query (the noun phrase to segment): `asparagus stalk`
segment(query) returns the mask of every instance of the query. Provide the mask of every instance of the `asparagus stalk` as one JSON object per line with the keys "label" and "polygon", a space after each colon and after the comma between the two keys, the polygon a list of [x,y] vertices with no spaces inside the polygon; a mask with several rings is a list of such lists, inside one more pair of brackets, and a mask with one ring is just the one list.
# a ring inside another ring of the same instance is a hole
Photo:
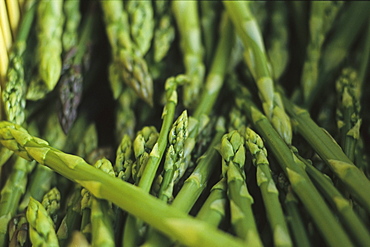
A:
{"label": "asparagus stalk", "polygon": [[343,222],[347,229],[351,234],[355,242],[360,246],[366,245],[370,240],[370,235],[368,230],[353,210],[350,201],[343,197],[341,193],[337,190],[329,179],[306,160],[299,156],[297,157],[305,164],[307,172],[313,180],[317,187],[322,191],[326,198],[333,206],[338,212],[339,217]]}
{"label": "asparagus stalk", "polygon": [[273,234],[273,238],[274,246],[292,246],[293,244],[291,239],[289,235],[289,231],[286,223],[284,213],[281,205],[279,199],[279,193],[273,180],[269,166],[269,162],[267,158],[267,151],[262,140],[259,135],[249,128],[246,128],[246,144],[249,150],[253,157],[253,162],[257,169],[257,183],[260,188],[262,196],[266,210],[268,220]]}
{"label": "asparagus stalk", "polygon": [[292,137],[292,130],[289,118],[285,112],[284,107],[282,103],[280,94],[275,89],[274,84],[268,63],[262,36],[255,18],[249,8],[248,3],[237,1],[223,1],[224,5],[234,25],[236,32],[243,42],[245,49],[245,60],[257,84],[260,98],[262,102],[264,111],[267,117],[275,128],[287,143],[291,143]]}
{"label": "asparagus stalk", "polygon": [[24,16],[16,39],[12,47],[9,57],[9,68],[7,72],[6,78],[5,85],[2,92],[2,99],[4,103],[4,111],[6,115],[6,119],[12,122],[22,125],[25,119],[26,93],[26,85],[24,73],[24,63],[23,59],[24,53],[26,49],[26,43],[32,24],[35,14],[36,10],[36,6],[35,1],[30,1],[27,5],[26,12]]}
{"label": "asparagus stalk", "polygon": [[316,86],[318,82],[319,72],[319,61],[321,56],[322,46],[327,35],[327,33],[330,29],[335,18],[343,2],[337,1],[330,1],[328,2],[311,2],[311,9],[309,25],[309,29],[310,37],[306,53],[306,57],[301,78],[301,82],[304,99],[306,102],[310,96],[311,98],[312,91]]}
{"label": "asparagus stalk", "polygon": [[128,0],[125,4],[130,24],[130,31],[133,43],[134,43],[134,50],[142,56],[146,54],[150,47],[153,36],[154,23],[153,16],[153,9],[151,1],[140,1]]}
{"label": "asparagus stalk", "polygon": [[15,158],[12,171],[9,175],[9,177],[1,190],[0,199],[0,223],[1,227],[0,236],[0,245],[4,247],[7,239],[7,227],[11,219],[11,218],[15,216],[17,210],[17,206],[22,196],[25,192],[28,180],[27,176],[31,171],[32,166],[29,162],[19,158]]}
{"label": "asparagus stalk", "polygon": [[42,205],[45,209],[47,213],[55,224],[56,224],[58,215],[58,211],[60,208],[60,204],[61,196],[59,190],[55,187],[54,187],[45,194],[41,202]]}
{"label": "asparagus stalk", "polygon": [[37,38],[37,50],[36,56],[38,75],[32,80],[28,86],[26,98],[30,100],[38,100],[44,97],[49,92],[53,90],[57,83],[61,73],[62,67],[61,55],[62,53],[62,29],[64,21],[63,6],[63,0],[50,0],[48,1],[43,1],[38,3],[37,8],[37,31],[38,29]]}
{"label": "asparagus stalk", "polygon": [[237,104],[245,110],[249,119],[250,119],[259,133],[265,140],[268,146],[274,154],[278,161],[282,169],[289,180],[293,190],[297,195],[314,221],[327,243],[331,246],[352,246],[351,242],[341,226],[336,220],[333,214],[317,190],[312,183],[304,169],[304,165],[299,161],[279,134],[274,129],[268,120],[256,107],[250,99],[248,95],[242,102],[238,100]]}
{"label": "asparagus stalk", "polygon": [[172,1],[172,10],[180,33],[181,39],[180,43],[183,55],[183,60],[185,68],[186,74],[190,79],[188,83],[184,85],[183,96],[184,105],[188,107],[193,107],[197,105],[197,100],[200,94],[203,83],[205,71],[205,66],[203,62],[203,55],[204,51],[201,40],[201,32],[198,13],[198,5],[197,1]]}
{"label": "asparagus stalk", "polygon": [[133,42],[131,39],[129,30],[127,27],[129,26],[128,13],[124,10],[122,2],[116,1],[100,1],[100,4],[103,11],[105,26],[112,52],[112,61],[109,67],[109,78],[113,94],[116,100],[122,92],[123,88],[122,81],[135,90],[136,94],[150,105],[153,105],[153,83],[148,71],[146,62],[140,54],[135,53]]}
{"label": "asparagus stalk", "polygon": [[25,213],[21,213],[12,218],[10,222],[9,223],[9,243],[8,247],[19,247],[28,246],[30,245],[30,241],[28,236],[29,234],[29,228]]}
{"label": "asparagus stalk", "polygon": [[125,181],[127,181],[131,178],[132,168],[133,162],[131,157],[132,155],[133,150],[132,146],[132,142],[129,136],[128,135],[124,135],[119,146],[118,147],[116,153],[116,158],[114,166],[114,170],[116,175],[116,177],[120,178]]}
{"label": "asparagus stalk", "polygon": [[59,247],[58,240],[54,228],[54,224],[52,220],[49,216],[42,204],[36,200],[31,197],[27,209],[26,216],[29,223],[30,239],[32,243],[32,246],[42,246]]}
{"label": "asparagus stalk", "polygon": [[370,182],[361,170],[354,165],[352,161],[348,158],[330,134],[319,127],[311,118],[307,111],[293,104],[284,97],[284,101],[288,112],[296,124],[298,132],[302,135],[336,175],[340,181],[342,181],[348,191],[354,198],[361,205],[370,213],[370,198],[367,192],[370,188]]}
{"label": "asparagus stalk", "polygon": [[337,111],[337,117],[338,119],[337,124],[341,135],[340,142],[342,148],[344,152],[352,162],[354,162],[356,146],[357,142],[360,137],[360,132],[359,134],[361,123],[360,112],[361,108],[360,103],[360,91],[361,89],[359,79],[355,70],[350,68],[345,68],[336,83],[336,89],[337,89],[339,105]]}
{"label": "asparagus stalk", "polygon": [[[36,159],[39,163],[50,166],[57,172],[69,179],[80,184],[88,189],[95,197],[108,200],[135,216],[140,218],[171,238],[176,239],[181,243],[190,246],[208,245],[211,246],[242,246],[242,243],[228,234],[216,229],[201,221],[195,219],[180,210],[168,205],[149,195],[141,189],[127,183],[117,178],[113,178],[107,174],[89,165],[80,157],[64,153],[56,149],[49,146],[47,142],[39,138],[29,135],[27,131],[18,125],[13,124],[5,121],[0,121],[0,140],[1,144],[10,149],[18,155],[28,160]],[[216,137],[220,138],[220,134],[216,134]]]}
{"label": "asparagus stalk", "polygon": [[135,113],[133,110],[133,108],[138,99],[134,92],[133,92],[131,88],[125,88],[117,101],[116,116],[116,132],[117,140],[121,140],[126,134],[130,136],[132,138],[134,138],[134,133],[137,120],[136,119]]}
{"label": "asparagus stalk", "polygon": [[81,18],[81,14],[79,10],[80,2],[80,0],[70,1],[64,1],[63,6],[63,11],[65,16],[65,20],[64,27],[62,35],[62,41],[63,49],[64,53],[65,53],[71,50],[72,48],[78,44],[78,28]]}
{"label": "asparagus stalk", "polygon": [[77,231],[76,231],[74,232],[73,232],[71,240],[68,245],[68,247],[73,247],[77,246],[82,247],[90,247],[90,245],[83,234],[81,232]]}
{"label": "asparagus stalk", "polygon": [[252,205],[254,201],[248,190],[246,183],[246,176],[244,170],[245,159],[246,157],[244,143],[244,139],[239,132],[235,130],[224,135],[221,140],[220,153],[222,157],[222,175],[227,179],[228,189],[228,197],[230,202],[231,222],[233,229],[237,236],[243,239],[246,245],[257,246],[263,246],[255,221],[252,209]]}

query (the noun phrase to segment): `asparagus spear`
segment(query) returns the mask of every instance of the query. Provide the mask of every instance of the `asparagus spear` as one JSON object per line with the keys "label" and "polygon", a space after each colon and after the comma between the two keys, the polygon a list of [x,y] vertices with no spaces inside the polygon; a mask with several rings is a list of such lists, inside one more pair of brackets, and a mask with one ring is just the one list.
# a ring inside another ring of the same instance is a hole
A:
{"label": "asparagus spear", "polygon": [[154,55],[154,61],[157,63],[161,61],[167,54],[173,41],[175,37],[175,31],[174,26],[172,23],[172,17],[170,9],[170,1],[154,1],[154,16],[156,21],[154,31],[153,43]]}
{"label": "asparagus spear", "polygon": [[134,43],[134,50],[142,56],[146,54],[150,47],[153,34],[154,25],[153,14],[153,9],[151,1],[138,1],[130,0],[125,3],[129,19],[130,25],[130,31],[133,43]]}
{"label": "asparagus spear", "polygon": [[30,100],[38,100],[44,97],[49,92],[53,90],[57,83],[61,73],[62,67],[61,55],[62,53],[62,29],[64,21],[63,8],[63,0],[49,0],[39,2],[37,6],[37,31],[38,29],[37,38],[38,41],[37,46],[37,56],[36,58],[38,70],[37,76],[32,80],[28,86],[26,98]]}
{"label": "asparagus spear", "polygon": [[136,103],[138,98],[132,90],[131,88],[125,88],[117,101],[116,116],[116,132],[117,140],[121,140],[126,134],[130,136],[132,138],[134,138],[134,133],[137,120],[133,108]]}
{"label": "asparagus spear", "polygon": [[64,53],[68,52],[71,49],[78,44],[78,28],[81,18],[81,14],[79,10],[80,2],[80,0],[76,0],[72,1],[68,0],[63,2],[63,11],[65,16],[65,20],[64,27],[62,35],[62,41],[63,49]]}
{"label": "asparagus spear", "polygon": [[[107,174],[89,165],[80,157],[64,153],[54,148],[50,147],[46,141],[29,135],[27,131],[18,125],[13,124],[5,121],[0,121],[0,140],[1,144],[10,149],[18,155],[28,160],[36,159],[39,163],[50,166],[57,172],[69,179],[80,184],[88,189],[95,197],[108,200],[117,205],[123,209],[145,221],[160,231],[173,239],[177,239],[179,242],[189,246],[228,246],[242,246],[242,243],[228,234],[216,229],[201,221],[194,219],[175,207],[169,206],[149,195],[141,189],[127,183],[117,178],[113,178]],[[220,138],[220,134],[216,134],[216,138]]]}
{"label": "asparagus spear", "polygon": [[23,159],[15,158],[12,171],[7,179],[5,184],[1,190],[0,199],[0,223],[1,227],[0,236],[0,245],[3,246],[5,245],[7,237],[7,227],[9,222],[13,216],[15,216],[17,210],[17,206],[22,196],[25,192],[28,180],[27,178],[28,174],[32,171],[33,166]]}
{"label": "asparagus spear", "polygon": [[28,236],[29,234],[29,228],[27,220],[24,212],[13,217],[9,223],[8,231],[9,233],[9,247],[19,247],[28,246],[31,244]]}
{"label": "asparagus spear", "polygon": [[253,162],[257,169],[257,183],[260,188],[270,226],[273,234],[273,241],[275,246],[293,246],[291,239],[289,235],[289,231],[286,223],[282,207],[279,201],[279,193],[273,180],[269,166],[269,162],[267,158],[267,151],[262,140],[259,135],[249,128],[246,128],[246,143],[250,152],[253,157]]}
{"label": "asparagus spear", "polygon": [[74,231],[72,235],[71,240],[68,245],[68,247],[77,247],[75,246],[84,247],[90,247],[90,245],[83,234],[81,232],[77,231]]}
{"label": "asparagus spear", "polygon": [[116,153],[116,158],[114,168],[115,173],[117,177],[123,179],[121,180],[127,181],[130,179],[132,171],[132,167],[133,163],[131,156],[133,151],[132,146],[132,142],[129,136],[128,135],[124,135],[119,146],[118,147]]}
{"label": "asparagus spear", "polygon": [[183,57],[186,74],[190,79],[188,83],[184,85],[183,96],[184,105],[188,107],[193,107],[197,105],[197,100],[200,94],[203,83],[205,71],[205,67],[203,61],[203,54],[204,52],[201,40],[201,33],[198,12],[198,3],[195,1],[172,1],[172,10],[180,33],[181,39],[180,43],[184,59]]}
{"label": "asparagus spear", "polygon": [[61,196],[59,190],[55,187],[54,187],[45,194],[41,202],[42,205],[45,209],[47,213],[55,224],[56,224],[58,215],[58,211],[60,208],[60,204]]}
{"label": "asparagus spear", "polygon": [[220,149],[219,151],[222,157],[222,175],[227,179],[228,187],[228,196],[230,203],[231,219],[231,223],[237,236],[243,239],[246,245],[259,246],[263,246],[255,221],[252,209],[252,205],[254,201],[248,190],[246,183],[246,176],[244,170],[245,159],[246,157],[244,143],[244,139],[238,131],[235,130],[226,134],[222,137]]}
{"label": "asparagus spear", "polygon": [[332,246],[352,246],[351,242],[341,226],[337,222],[329,208],[317,190],[312,183],[304,169],[304,165],[298,160],[284,140],[274,129],[267,119],[258,109],[249,98],[247,94],[243,101],[239,101],[236,103],[245,110],[249,119],[253,122],[255,128],[264,139],[268,146],[274,154],[286,176],[287,176],[291,184],[293,190],[297,195],[311,216],[328,244]]}
{"label": "asparagus spear", "polygon": [[340,147],[329,133],[319,127],[311,118],[307,111],[293,104],[284,97],[284,101],[288,112],[296,124],[298,132],[303,136],[330,168],[338,178],[345,186],[348,191],[354,198],[361,205],[370,213],[370,198],[366,191],[370,190],[370,182],[361,170],[355,166],[351,160],[347,157]]}
{"label": "asparagus spear", "polygon": [[23,56],[26,49],[26,43],[31,27],[33,20],[35,15],[36,7],[35,1],[30,1],[26,7],[27,12],[25,14],[15,41],[12,47],[12,50],[9,56],[9,68],[7,72],[6,78],[5,85],[2,92],[2,97],[4,104],[4,110],[6,115],[6,119],[12,122],[22,125],[25,119],[26,91],[26,85],[24,73],[24,65]]}
{"label": "asparagus spear", "polygon": [[59,247],[58,240],[54,228],[54,224],[52,220],[49,216],[42,204],[36,200],[31,197],[27,209],[26,216],[29,223],[30,239],[32,243],[32,246],[42,246]]}
{"label": "asparagus spear", "polygon": [[255,18],[251,12],[247,3],[236,1],[223,1],[224,5],[234,25],[236,32],[242,40],[245,48],[245,60],[257,84],[260,98],[262,102],[264,111],[267,117],[275,128],[287,143],[291,143],[292,137],[292,130],[289,118],[285,112],[284,107],[282,103],[280,94],[275,90],[273,81],[267,60],[264,44]]}
{"label": "asparagus spear", "polygon": [[129,30],[127,27],[129,26],[128,15],[126,11],[124,10],[122,2],[116,1],[99,1],[104,15],[104,20],[109,41],[112,51],[112,61],[109,67],[109,78],[114,96],[116,100],[122,92],[123,88],[122,81],[135,90],[136,94],[150,105],[153,105],[152,93],[153,95],[153,83],[148,71],[146,62],[140,54],[135,53],[134,46],[131,39]]}

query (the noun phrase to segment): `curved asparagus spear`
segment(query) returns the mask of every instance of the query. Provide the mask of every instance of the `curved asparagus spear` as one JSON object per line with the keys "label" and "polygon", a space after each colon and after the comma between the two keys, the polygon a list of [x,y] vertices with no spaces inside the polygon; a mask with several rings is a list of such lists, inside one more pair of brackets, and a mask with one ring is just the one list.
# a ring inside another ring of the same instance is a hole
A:
{"label": "curved asparagus spear", "polygon": [[88,189],[95,197],[108,200],[134,215],[140,218],[171,238],[175,239],[184,244],[190,246],[233,246],[237,247],[242,246],[242,243],[228,234],[216,229],[201,221],[194,219],[176,208],[168,205],[149,195],[141,189],[127,183],[117,178],[113,178],[107,174],[89,165],[80,157],[64,153],[56,149],[49,146],[47,142],[39,138],[29,135],[27,131],[19,126],[5,121],[0,121],[0,143],[22,157],[28,160],[34,159],[41,163],[49,166],[62,175],[71,180],[80,184]]}
{"label": "curved asparagus spear", "polygon": [[273,180],[269,166],[269,162],[267,158],[267,151],[262,140],[259,135],[249,128],[246,128],[246,143],[253,158],[253,162],[257,169],[257,183],[260,188],[270,226],[273,234],[273,238],[274,246],[292,246],[293,244],[289,235],[289,231],[286,223],[284,214],[281,205],[279,201],[279,193]]}
{"label": "curved asparagus spear", "polygon": [[198,3],[195,1],[172,1],[172,9],[181,37],[180,43],[184,58],[183,57],[186,74],[190,79],[188,83],[184,85],[183,96],[184,105],[188,107],[193,107],[197,105],[197,100],[200,94],[203,83],[205,71],[205,67],[203,61],[203,48],[201,40],[201,36],[198,12]]}
{"label": "curved asparagus spear", "polygon": [[49,216],[42,204],[36,200],[31,197],[29,203],[26,214],[27,220],[29,223],[30,239],[32,243],[32,246],[39,247],[47,246],[54,247],[59,247],[57,236],[54,229],[54,224],[52,220]]}
{"label": "curved asparagus spear", "polygon": [[29,84],[27,92],[27,99],[32,100],[38,100],[42,98],[55,87],[61,74],[62,66],[61,56],[62,52],[62,32],[64,19],[63,10],[63,0],[48,0],[39,2],[37,6],[37,26],[38,30],[37,39],[38,40],[37,47],[37,57],[36,57],[38,69],[38,74]]}
{"label": "curved asparagus spear", "polygon": [[284,107],[282,103],[280,94],[276,91],[268,63],[264,45],[261,33],[258,27],[256,19],[251,12],[247,3],[239,1],[223,1],[224,5],[234,25],[236,32],[243,42],[245,49],[245,60],[256,82],[259,91],[259,95],[263,105],[263,109],[267,117],[278,132],[287,143],[291,143],[292,137],[292,130],[290,120],[288,116],[285,112]]}
{"label": "curved asparagus spear", "polygon": [[124,82],[132,88],[134,89],[138,96],[151,105],[153,104],[152,93],[153,95],[153,83],[148,71],[147,64],[141,55],[136,53],[135,52],[130,35],[128,18],[126,10],[124,10],[122,2],[118,1],[99,1],[103,11],[107,34],[112,50],[113,59],[109,67],[109,78],[114,98],[118,98],[122,92],[123,88],[122,82]]}

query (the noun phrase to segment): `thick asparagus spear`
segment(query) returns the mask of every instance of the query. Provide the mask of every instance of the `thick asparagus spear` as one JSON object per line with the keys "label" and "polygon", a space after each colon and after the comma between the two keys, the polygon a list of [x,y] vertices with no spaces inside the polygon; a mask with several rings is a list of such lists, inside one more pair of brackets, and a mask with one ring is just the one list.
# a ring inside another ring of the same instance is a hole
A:
{"label": "thick asparagus spear", "polygon": [[205,67],[203,61],[203,48],[201,40],[201,32],[198,13],[198,1],[172,1],[172,10],[180,33],[181,39],[180,43],[183,55],[183,58],[186,74],[190,79],[188,83],[184,85],[183,96],[184,105],[192,108],[198,104],[197,100],[200,94],[203,83],[205,71]]}
{"label": "thick asparagus spear", "polygon": [[56,149],[49,146],[47,142],[39,138],[29,135],[27,131],[20,126],[4,121],[0,121],[0,140],[1,144],[10,149],[20,156],[28,160],[34,159],[41,163],[49,166],[59,173],[67,178],[88,188],[95,197],[108,200],[126,210],[130,213],[140,218],[171,238],[176,239],[180,242],[186,245],[191,246],[242,246],[242,243],[228,234],[216,229],[201,221],[194,219],[175,207],[169,206],[155,198],[149,195],[141,189],[127,183],[117,178],[113,178],[107,174],[89,165],[80,157],[64,153]]}
{"label": "thick asparagus spear", "polygon": [[63,7],[63,0],[46,0],[38,3],[37,8],[37,31],[38,29],[37,38],[37,57],[36,57],[38,73],[28,86],[26,99],[33,100],[37,100],[41,99],[49,92],[53,90],[57,83],[61,73],[62,67],[61,55],[62,53],[62,32],[64,20]]}
{"label": "thick asparagus spear", "polygon": [[234,25],[236,33],[237,33],[243,42],[245,49],[245,60],[256,82],[259,91],[259,95],[263,105],[263,109],[267,117],[278,132],[287,143],[291,143],[292,137],[292,130],[290,120],[288,116],[285,112],[284,107],[282,103],[280,94],[275,89],[274,83],[268,63],[262,36],[255,18],[251,12],[247,3],[239,1],[223,1],[224,5]]}
{"label": "thick asparagus spear", "polygon": [[275,246],[292,246],[293,244],[289,235],[289,231],[286,223],[284,214],[281,205],[279,201],[279,193],[271,174],[269,166],[269,162],[267,158],[267,151],[262,140],[259,135],[249,128],[246,128],[246,143],[250,152],[253,157],[253,162],[257,169],[257,183],[260,188],[262,196],[266,210],[267,216],[273,235],[273,241]]}

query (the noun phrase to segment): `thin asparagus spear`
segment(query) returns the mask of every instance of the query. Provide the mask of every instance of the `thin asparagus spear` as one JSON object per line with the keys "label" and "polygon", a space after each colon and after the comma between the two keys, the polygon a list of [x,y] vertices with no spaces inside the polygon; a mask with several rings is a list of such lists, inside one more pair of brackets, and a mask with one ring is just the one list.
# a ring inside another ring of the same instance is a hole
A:
{"label": "thin asparagus spear", "polygon": [[197,100],[200,94],[203,83],[205,71],[205,66],[203,62],[203,57],[204,51],[201,40],[201,32],[198,13],[198,1],[172,1],[172,9],[180,34],[181,39],[180,43],[183,55],[183,58],[186,74],[190,79],[188,83],[184,85],[183,96],[184,105],[188,107],[193,107],[197,105]]}
{"label": "thin asparagus spear", "polygon": [[239,101],[236,103],[245,110],[249,119],[253,122],[255,128],[263,138],[277,159],[281,167],[291,184],[293,190],[297,195],[311,216],[328,244],[332,246],[352,246],[351,242],[341,226],[336,220],[333,214],[317,190],[312,183],[304,169],[304,165],[298,160],[289,147],[282,138],[275,130],[268,120],[257,108],[250,99],[247,94],[243,101]]}
{"label": "thin asparagus spear", "polygon": [[[117,205],[131,214],[143,220],[171,238],[176,239],[181,243],[190,246],[242,246],[241,242],[228,234],[216,229],[201,221],[195,219],[180,210],[168,205],[149,195],[141,189],[127,183],[117,178],[113,178],[107,174],[89,165],[80,157],[64,153],[54,148],[50,147],[46,141],[29,135],[27,131],[18,125],[13,124],[5,121],[0,121],[0,140],[1,144],[10,149],[18,155],[28,160],[34,159],[40,163],[50,166],[57,172],[69,179],[80,184],[88,189],[95,197],[108,200]],[[222,132],[215,137],[220,138]]]}
{"label": "thin asparagus spear", "polygon": [[295,121],[298,132],[302,135],[336,175],[340,181],[342,181],[348,191],[354,198],[361,205],[370,213],[370,198],[367,193],[370,189],[370,182],[361,170],[354,165],[352,161],[348,158],[330,134],[318,126],[311,118],[307,111],[293,104],[284,97],[283,99],[287,108],[288,113],[289,113],[294,121]]}
{"label": "thin asparagus spear", "polygon": [[133,162],[131,157],[133,152],[132,143],[131,139],[128,135],[124,135],[118,148],[117,149],[116,154],[116,158],[115,162],[114,169],[116,176],[116,177],[120,178],[125,181],[127,181],[131,178],[132,168]]}
{"label": "thin asparagus spear", "polygon": [[155,8],[154,14],[156,22],[154,30],[153,44],[154,52],[154,60],[157,64],[159,62],[166,56],[175,37],[175,31],[174,26],[172,23],[172,15],[170,10],[170,6],[171,2],[169,1],[154,1],[154,10]]}
{"label": "thin asparagus spear", "polygon": [[235,233],[239,237],[244,240],[245,244],[249,246],[263,246],[255,221],[252,209],[252,205],[254,201],[248,190],[246,183],[246,176],[244,170],[245,159],[246,157],[244,143],[244,139],[238,131],[235,130],[226,134],[222,137],[220,149],[219,151],[222,157],[222,175],[227,180],[228,188],[227,192],[230,203],[231,219],[231,223]]}
{"label": "thin asparagus spear", "polygon": [[33,166],[23,159],[15,158],[12,171],[9,176],[5,184],[1,190],[0,199],[0,226],[4,228],[0,232],[0,246],[5,246],[6,241],[7,237],[7,231],[6,229],[11,218],[15,215],[17,210],[17,206],[22,196],[25,192],[28,180],[27,176],[32,170]]}
{"label": "thin asparagus spear", "polygon": [[262,102],[264,111],[267,117],[275,128],[287,143],[291,143],[292,137],[292,130],[290,120],[285,111],[280,94],[275,89],[274,84],[269,67],[262,37],[255,18],[249,8],[248,3],[237,1],[223,1],[224,5],[234,25],[236,32],[242,40],[245,48],[245,60],[256,82],[259,91],[259,95]]}
{"label": "thin asparagus spear", "polygon": [[[198,160],[198,163],[194,170],[191,174],[185,181],[183,185],[171,204],[172,207],[177,209],[182,212],[188,213],[191,209],[202,192],[205,189],[207,182],[210,178],[212,173],[216,167],[214,165],[218,160],[218,156],[217,151],[215,148],[219,143],[223,134],[225,133],[224,123],[224,119],[220,118],[216,124],[216,132],[211,143],[201,159]],[[148,234],[146,241],[143,245],[147,247],[152,246],[162,246],[160,247],[170,246],[173,241],[165,236],[158,232],[153,231]]]}
{"label": "thin asparagus spear", "polygon": [[24,16],[16,39],[12,47],[12,50],[9,56],[9,68],[7,72],[6,78],[5,85],[2,92],[2,97],[4,104],[4,111],[6,115],[6,119],[12,122],[22,125],[24,121],[25,117],[26,95],[26,86],[23,56],[26,49],[26,43],[32,24],[35,14],[36,10],[36,6],[35,1],[30,1],[27,5],[26,12]]}
{"label": "thin asparagus spear", "polygon": [[130,136],[130,138],[134,138],[136,124],[137,120],[133,108],[136,103],[138,98],[132,90],[132,88],[125,88],[117,101],[116,116],[116,132],[117,140],[121,140],[126,134]]}
{"label": "thin asparagus spear", "polygon": [[9,233],[9,247],[19,247],[28,246],[31,244],[28,235],[29,237],[29,228],[27,220],[24,212],[13,217],[9,223],[8,231]]}
{"label": "thin asparagus spear", "polygon": [[59,247],[58,240],[54,228],[54,224],[52,220],[49,216],[42,204],[36,200],[31,197],[27,209],[26,216],[29,223],[30,238],[33,247],[42,246]]}
{"label": "thin asparagus spear", "polygon": [[[112,221],[113,212],[110,204],[108,201],[99,199],[92,197],[91,200],[91,220],[92,246],[110,246],[115,247],[114,236]],[[97,161],[93,166],[99,169],[113,177],[115,177],[115,174],[112,165],[109,160],[104,158]]]}
{"label": "thin asparagus spear", "polygon": [[63,7],[63,0],[49,0],[38,2],[37,9],[37,31],[38,29],[37,38],[37,48],[36,57],[38,73],[28,86],[26,98],[30,100],[37,100],[41,99],[49,92],[53,90],[57,83],[61,73],[62,67],[61,55],[62,53],[62,32],[64,20]]}
{"label": "thin asparagus spear", "polygon": [[336,189],[328,177],[327,177],[310,164],[310,162],[297,155],[300,160],[304,163],[306,167],[305,169],[319,189],[321,190],[326,198],[333,206],[338,212],[339,217],[343,222],[345,226],[352,236],[354,241],[360,246],[363,246],[370,242],[370,235],[368,230],[355,213],[352,208],[350,201],[343,197],[341,193]]}
{"label": "thin asparagus spear", "polygon": [[311,2],[311,8],[309,26],[310,39],[307,47],[306,56],[302,73],[301,80],[302,90],[305,102],[311,96],[313,88],[315,87],[318,82],[319,72],[319,61],[321,56],[322,46],[327,35],[327,33],[330,29],[335,18],[343,2],[337,1],[324,1],[322,2]]}
{"label": "thin asparagus spear", "polygon": [[338,120],[337,123],[341,136],[340,140],[341,146],[344,152],[353,163],[355,158],[355,153],[357,142],[360,137],[360,132],[359,134],[361,123],[360,112],[361,108],[360,104],[361,90],[361,85],[357,73],[354,69],[350,68],[345,68],[336,83],[336,87],[338,95],[338,101],[339,105],[337,109],[337,116]]}
{"label": "thin asparagus spear", "polygon": [[257,169],[257,183],[260,188],[262,196],[266,210],[268,220],[273,234],[273,238],[274,246],[292,246],[293,244],[291,239],[289,235],[289,231],[286,223],[283,210],[279,200],[279,193],[271,174],[269,166],[269,162],[267,158],[267,151],[262,140],[259,135],[249,128],[246,128],[246,143],[250,152],[253,157],[253,162]]}
{"label": "thin asparagus spear", "polygon": [[10,0],[6,0],[6,4],[9,16],[9,21],[13,38],[14,41],[18,31],[18,27],[20,20],[20,11],[18,3]]}
{"label": "thin asparagus spear", "polygon": [[56,224],[58,215],[58,211],[60,208],[60,204],[61,196],[59,190],[55,187],[54,187],[45,194],[41,202],[42,205],[45,209],[47,213],[55,224]]}
{"label": "thin asparagus spear", "polygon": [[299,211],[299,207],[297,198],[294,196],[293,191],[289,188],[285,198],[285,208],[287,216],[286,218],[288,223],[289,223],[292,234],[294,240],[294,244],[297,246],[298,245],[304,247],[309,247],[311,246],[310,239],[307,234],[307,230],[306,230],[301,216]]}
{"label": "thin asparagus spear", "polygon": [[140,98],[147,102],[149,105],[153,105],[153,83],[148,71],[146,62],[140,54],[135,53],[134,46],[131,39],[129,29],[128,30],[129,23],[126,10],[124,10],[122,2],[118,1],[100,1],[103,12],[106,30],[112,51],[112,61],[109,67],[109,78],[113,94],[116,100],[122,92],[123,88],[122,82],[124,82],[132,88]]}
{"label": "thin asparagus spear", "polygon": [[79,8],[80,4],[80,0],[68,0],[63,2],[63,10],[65,17],[64,30],[63,28],[62,39],[63,49],[64,53],[68,52],[71,49],[78,44],[78,27],[80,23],[81,18],[81,14]]}
{"label": "thin asparagus spear", "polygon": [[140,53],[141,56],[144,56],[146,54],[150,47],[153,36],[154,23],[153,16],[153,9],[151,1],[138,1],[130,0],[124,3],[128,14],[130,25],[130,31],[133,43],[134,43],[134,50]]}
{"label": "thin asparagus spear", "polygon": [[88,241],[91,241],[92,236],[91,221],[91,211],[92,197],[90,193],[86,188],[82,188],[80,192],[81,194],[81,210],[81,219],[80,230]]}
{"label": "thin asparagus spear", "polygon": [[[0,18],[0,26],[2,30],[3,40],[7,52],[5,54],[9,51],[12,45],[12,35],[9,21],[9,17],[6,9],[6,5],[5,1],[2,1],[0,4],[0,9],[1,13]],[[7,66],[4,67],[7,68]]]}

